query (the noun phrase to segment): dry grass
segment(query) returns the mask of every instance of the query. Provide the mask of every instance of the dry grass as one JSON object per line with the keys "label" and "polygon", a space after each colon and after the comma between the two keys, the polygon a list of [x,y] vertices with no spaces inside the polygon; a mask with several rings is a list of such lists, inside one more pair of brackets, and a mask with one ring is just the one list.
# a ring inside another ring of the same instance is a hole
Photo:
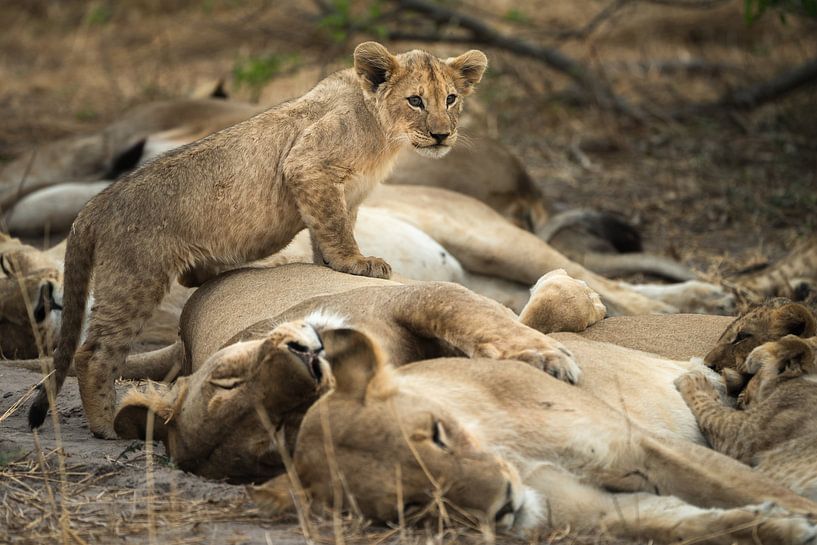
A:
{"label": "dry grass", "polygon": [[[140,455],[125,462],[117,461],[104,471],[81,464],[67,464],[62,474],[56,459],[60,454],[55,449],[36,453],[26,453],[0,466],[0,479],[3,485],[0,495],[0,526],[9,543],[30,544],[63,542],[82,545],[89,543],[160,543],[164,545],[182,545],[212,543],[263,543],[269,539],[276,543],[301,543],[305,541],[297,524],[289,517],[270,518],[260,514],[248,499],[238,495],[221,500],[192,498],[171,486],[161,493],[150,493],[147,486],[130,489],[110,484],[123,469],[137,467],[142,471],[150,458],[157,464],[166,463],[163,458]],[[485,534],[458,526],[417,528],[399,526],[392,528],[371,527],[356,516],[344,514],[335,519],[310,517],[311,533],[307,542],[321,544],[345,542],[349,545],[376,545],[388,543],[422,544],[485,543]],[[529,540],[500,536],[501,543],[543,543],[587,545],[624,543],[592,536],[581,538],[562,531]],[[63,492],[54,494],[50,484],[65,478],[66,486]],[[68,523],[64,525],[61,510],[65,511]],[[151,524],[155,525],[155,536],[151,537]]]}
{"label": "dry grass", "polygon": [[[205,523],[258,521],[258,513],[246,506],[230,501],[221,503],[180,497],[172,489],[169,494],[151,495],[145,490],[106,487],[106,482],[116,474],[117,470],[100,473],[80,464],[67,464],[62,471],[57,460],[61,454],[57,449],[9,462],[0,468],[0,478],[4,484],[2,495],[2,524],[12,543],[49,543],[60,541],[69,543],[108,542],[113,539],[144,537],[149,530],[151,517],[161,532],[161,543],[170,544],[207,543],[207,535],[191,535],[192,528]],[[55,496],[48,483],[64,479],[66,486]],[[66,515],[59,515],[61,509]]]}
{"label": "dry grass", "polygon": [[[594,207],[621,212],[642,228],[649,248],[693,263],[716,277],[748,264],[779,256],[793,241],[817,228],[817,100],[812,89],[750,113],[710,116],[682,124],[661,119],[661,111],[682,100],[704,100],[817,54],[813,26],[793,21],[784,26],[771,16],[750,28],[742,24],[739,0],[714,12],[685,12],[635,2],[583,41],[560,42],[540,30],[559,31],[582,26],[605,3],[594,0],[532,1],[516,3],[530,20],[519,34],[561,45],[569,53],[600,70],[617,91],[636,101],[649,101],[658,116],[640,126],[575,100],[567,79],[535,64],[489,50],[492,68],[479,94],[489,127],[523,159],[555,211],[570,207]],[[127,3],[35,0],[0,5],[0,17],[8,23],[0,37],[0,158],[9,157],[39,142],[100,127],[131,105],[166,97],[187,96],[226,76],[234,97],[247,100],[253,93],[228,81],[237,58],[248,55],[297,53],[303,70],[276,78],[260,94],[261,102],[272,103],[304,91],[330,69],[347,64],[350,44],[335,44],[306,20],[309,13],[282,2],[162,2],[142,0]],[[17,375],[17,392],[0,417],[0,543],[303,543],[306,536],[313,543],[478,543],[490,538],[485,529],[446,525],[443,514],[451,510],[438,498],[436,524],[426,527],[371,528],[358,517],[336,513],[324,520],[311,517],[303,505],[298,518],[271,519],[258,513],[241,488],[206,482],[176,470],[149,445],[144,453],[111,455],[111,443],[92,439],[82,424],[77,397],[52,411],[52,429],[33,445],[19,449],[26,426],[18,409],[32,393],[29,375]],[[558,531],[531,538],[530,543],[578,544],[615,543],[607,538]],[[660,63],[687,63],[698,60],[710,70],[662,71]],[[479,6],[501,18],[508,4],[498,0]],[[13,392],[7,372],[1,377],[9,394]],[[434,47],[441,55],[460,48]],[[499,536],[498,542],[518,542]]]}

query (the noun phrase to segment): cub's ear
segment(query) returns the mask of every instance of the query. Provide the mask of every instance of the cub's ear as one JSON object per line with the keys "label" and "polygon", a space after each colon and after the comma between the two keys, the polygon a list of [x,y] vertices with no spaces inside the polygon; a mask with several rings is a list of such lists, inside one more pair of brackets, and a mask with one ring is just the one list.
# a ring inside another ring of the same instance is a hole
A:
{"label": "cub's ear", "polygon": [[380,398],[388,396],[393,389],[381,350],[368,335],[353,329],[337,329],[322,332],[322,336],[326,357],[330,365],[335,386],[334,393],[357,399],[362,403],[369,394]]}
{"label": "cub's ear", "polygon": [[799,337],[806,338],[817,335],[817,320],[814,315],[808,308],[801,304],[797,303],[788,303],[775,310],[775,320],[772,327],[775,333],[781,336],[788,335],[795,335]]}
{"label": "cub's ear", "polygon": [[364,84],[364,89],[372,93],[376,92],[379,86],[388,80],[397,68],[399,64],[395,56],[391,55],[385,47],[377,42],[370,41],[359,44],[354,51],[354,64],[355,72]]}
{"label": "cub's ear", "polygon": [[779,356],[778,369],[783,375],[796,377],[805,374],[814,374],[817,369],[815,369],[815,355],[812,347],[801,338],[793,335],[788,335],[779,341],[780,347]]}
{"label": "cub's ear", "polygon": [[153,411],[153,438],[166,443],[168,434],[168,426],[165,422],[169,421],[173,415],[173,403],[175,389],[163,395],[154,389],[143,392],[134,389],[126,394],[119,409],[114,418],[114,429],[119,437],[125,439],[136,439],[145,440],[147,432],[148,420],[148,413]]}
{"label": "cub's ear", "polygon": [[447,59],[445,62],[448,66],[455,70],[457,76],[455,84],[459,92],[464,95],[470,94],[476,84],[480,82],[488,63],[486,55],[478,50],[471,50],[457,57]]}
{"label": "cub's ear", "polygon": [[296,508],[290,488],[291,487],[289,478],[287,474],[283,474],[259,486],[248,486],[246,489],[249,496],[258,507],[267,514],[272,516],[277,515],[296,512]]}

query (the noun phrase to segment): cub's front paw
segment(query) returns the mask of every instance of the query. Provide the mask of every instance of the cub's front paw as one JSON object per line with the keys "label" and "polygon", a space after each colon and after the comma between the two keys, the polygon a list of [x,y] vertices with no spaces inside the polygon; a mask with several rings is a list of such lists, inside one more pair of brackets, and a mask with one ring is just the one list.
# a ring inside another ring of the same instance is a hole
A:
{"label": "cub's front paw", "polygon": [[715,399],[719,398],[718,392],[704,372],[696,370],[686,373],[675,380],[676,389],[680,392],[682,396],[686,399],[697,393],[705,394]]}
{"label": "cub's front paw", "polygon": [[335,270],[351,274],[375,278],[389,279],[391,275],[391,267],[385,260],[375,257],[367,257],[362,256],[342,261],[337,263],[333,261],[329,266]]}

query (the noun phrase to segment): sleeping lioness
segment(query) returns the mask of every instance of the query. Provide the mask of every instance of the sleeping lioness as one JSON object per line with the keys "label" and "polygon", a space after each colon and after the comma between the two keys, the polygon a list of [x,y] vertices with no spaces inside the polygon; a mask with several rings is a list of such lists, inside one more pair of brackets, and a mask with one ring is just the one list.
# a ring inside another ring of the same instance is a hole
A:
{"label": "sleeping lioness", "polygon": [[[271,269],[243,269],[224,274],[206,283],[189,301],[182,316],[179,343],[166,349],[143,355],[143,361],[153,360],[153,367],[168,370],[179,361],[183,377],[170,388],[154,395],[130,394],[116,419],[116,429],[126,437],[138,437],[145,424],[144,409],[153,407],[166,423],[155,435],[166,442],[171,456],[184,469],[208,476],[259,480],[281,471],[279,455],[253,405],[260,401],[275,428],[284,423],[291,448],[299,418],[316,396],[320,344],[315,340],[321,331],[341,326],[361,327],[375,336],[393,364],[400,365],[431,356],[468,355],[518,359],[568,380],[603,397],[610,405],[653,415],[647,426],[656,430],[669,430],[679,438],[704,443],[693,417],[674,388],[672,380],[696,366],[566,333],[546,337],[541,333],[556,330],[579,331],[603,318],[605,310],[596,294],[561,271],[551,272],[539,281],[523,314],[524,326],[510,311],[461,287],[443,282],[401,284],[397,282],[346,275],[313,265],[293,264]],[[605,320],[582,333],[600,339],[637,342],[642,335],[654,350],[688,360],[689,354],[703,354],[725,325],[724,318],[713,316],[647,316],[628,318],[630,335],[615,327],[616,320]],[[570,353],[575,353],[591,373],[580,376]],[[282,382],[281,373],[292,378],[292,382]],[[271,364],[279,368],[270,376]]]}
{"label": "sleeping lioness", "polygon": [[[195,291],[181,316],[180,339],[176,345],[144,357],[166,362],[166,370],[179,361],[182,377],[168,390],[156,395],[130,394],[116,418],[116,430],[124,437],[140,437],[145,424],[145,408],[151,408],[161,415],[163,424],[154,436],[166,442],[169,454],[179,467],[208,477],[261,480],[281,472],[279,452],[255,413],[258,404],[276,428],[284,424],[292,443],[301,417],[316,397],[315,377],[321,376],[319,332],[346,324],[363,327],[377,335],[395,366],[432,356],[461,355],[523,360],[539,370],[571,382],[579,380],[579,369],[570,353],[560,343],[518,322],[511,311],[456,284],[442,282],[400,283],[339,273],[324,267],[307,264],[292,264],[274,268],[244,269],[222,274]],[[596,321],[604,314],[596,296],[584,313]]]}
{"label": "sleeping lioness", "polygon": [[[639,411],[621,412],[585,390],[559,382],[518,362],[452,358],[426,361],[395,369],[388,365],[372,336],[347,328],[325,332],[321,337],[335,387],[308,410],[299,431],[293,460],[297,476],[314,508],[334,509],[351,506],[367,517],[384,522],[424,515],[438,507],[470,517],[474,522],[522,531],[540,526],[577,529],[600,528],[615,536],[667,543],[686,542],[717,544],[747,543],[804,544],[817,540],[817,528],[806,519],[788,513],[815,514],[817,505],[777,485],[734,460],[697,445],[642,427],[653,416]],[[254,496],[262,505],[293,509],[287,474],[254,491]]]}
{"label": "sleeping lioness", "polygon": [[[379,341],[379,351],[399,366],[423,356],[459,353],[477,357],[459,362],[460,376],[504,384],[506,371],[518,374],[517,363],[506,361],[489,370],[479,354],[526,360],[538,367],[547,353],[546,368],[555,372],[559,350],[551,351],[540,343],[546,339],[520,324],[508,311],[459,287],[441,283],[407,284],[343,275],[314,265],[290,265],[273,269],[248,269],[231,272],[209,282],[193,296],[182,318],[182,340],[175,353],[193,373],[165,391],[131,392],[116,417],[116,430],[124,437],[144,437],[147,409],[156,412],[154,436],[164,441],[172,458],[183,468],[206,476],[258,481],[282,471],[280,450],[291,450],[300,421],[322,386],[332,382],[341,390],[344,373],[329,368],[333,353],[330,343],[337,328],[360,328]],[[692,445],[704,442],[691,414],[672,385],[675,378],[696,366],[568,334],[554,336],[586,365],[577,389],[560,389],[523,372],[527,386],[515,386],[513,392],[540,388],[551,397],[537,405],[505,391],[501,403],[523,403],[519,414],[532,423],[541,410],[550,415],[548,421],[513,433],[518,438],[530,433],[550,434],[541,449],[565,448],[565,461],[589,462],[585,475],[607,488],[629,491],[658,487],[662,493],[675,493],[703,507],[703,496],[711,492],[717,504],[746,505],[771,498],[791,508],[806,510],[813,508],[764,480],[756,480],[744,490],[730,490],[729,478],[745,486],[748,475],[737,464]],[[800,519],[783,519],[768,507],[724,510],[696,508],[675,498],[639,493],[611,494],[574,482],[546,463],[540,476],[557,480],[531,485],[539,490],[553,487],[561,500],[548,497],[553,522],[586,528],[602,525],[618,535],[643,530],[642,536],[665,540],[734,531],[709,542],[747,541],[756,529],[762,536],[800,544],[815,536],[813,529]],[[597,296],[562,273],[554,273],[539,282],[523,315],[532,326],[583,328],[605,314]],[[725,324],[721,317],[669,316],[626,318],[642,337],[651,337],[656,351],[703,353]],[[471,383],[445,380],[447,360],[438,360],[444,369],[433,375],[438,385],[422,384],[437,401],[473,395]],[[423,506],[426,497],[422,481],[406,473],[407,507]],[[559,438],[573,428],[594,430],[584,438],[596,437],[599,443],[569,450],[579,436]],[[322,500],[318,473],[309,473],[313,460],[300,464],[315,500]],[[489,456],[472,483],[508,483],[495,475]],[[280,480],[254,494],[262,504],[279,501]],[[511,508],[487,506],[505,516],[517,508],[522,495],[532,502],[537,498],[515,486]],[[627,450],[628,437],[648,448],[650,457],[643,459]],[[458,432],[447,424],[435,439],[448,446]],[[625,451],[608,456],[603,445],[608,436]],[[493,490],[473,494],[479,511],[479,501],[494,502]],[[366,365],[349,369],[347,376],[366,378]],[[375,450],[375,459],[400,460],[403,456]],[[527,521],[538,525],[536,505],[529,503]],[[391,493],[377,465],[377,489]],[[385,373],[370,390],[389,383],[396,375]],[[494,407],[495,399],[476,397],[485,411]],[[380,431],[361,426],[362,439],[371,430],[376,446]],[[619,522],[615,503],[623,502],[625,518]],[[367,503],[365,515],[386,519],[385,511],[370,512]],[[592,464],[605,464],[614,463],[608,475]],[[470,416],[480,419],[483,409],[470,408]],[[379,411],[380,403],[373,398],[365,404]],[[646,514],[647,527],[634,524]],[[393,504],[384,497],[383,510]],[[449,498],[461,505],[459,495]]]}
{"label": "sleeping lioness", "polygon": [[[90,201],[74,222],[66,250],[64,312],[55,359],[55,378],[46,385],[59,390],[80,339],[85,304],[92,276],[95,302],[87,337],[77,355],[76,368],[84,410],[93,434],[113,438],[113,372],[124,360],[134,336],[163,297],[174,277],[196,278],[197,272],[259,259],[281,249],[305,226],[311,232],[315,261],[344,272],[382,278],[390,276],[390,267],[383,259],[361,255],[352,232],[356,210],[363,198],[387,173],[397,153],[405,144],[430,157],[443,157],[457,139],[457,123],[463,99],[480,80],[488,62],[484,54],[475,50],[445,61],[418,50],[394,56],[378,43],[368,42],[355,48],[354,67],[326,78],[307,94],[164,155],[121,179]],[[34,428],[43,422],[48,408],[48,397],[42,388],[30,409],[29,420]]]}

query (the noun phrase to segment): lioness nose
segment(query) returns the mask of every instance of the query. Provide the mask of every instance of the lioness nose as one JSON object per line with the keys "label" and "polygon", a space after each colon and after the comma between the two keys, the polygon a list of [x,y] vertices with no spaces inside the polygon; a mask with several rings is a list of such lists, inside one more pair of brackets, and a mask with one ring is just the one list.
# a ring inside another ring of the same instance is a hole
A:
{"label": "lioness nose", "polygon": [[431,133],[431,135],[435,140],[438,144],[442,144],[450,135],[450,133]]}

